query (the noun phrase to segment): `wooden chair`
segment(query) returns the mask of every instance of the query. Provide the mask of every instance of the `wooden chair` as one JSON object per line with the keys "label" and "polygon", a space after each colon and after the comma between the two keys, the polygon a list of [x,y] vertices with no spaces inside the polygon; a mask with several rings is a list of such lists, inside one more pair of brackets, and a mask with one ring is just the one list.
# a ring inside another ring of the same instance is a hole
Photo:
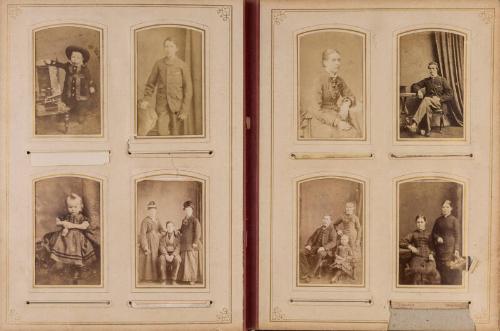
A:
{"label": "wooden chair", "polygon": [[[416,111],[421,101],[421,99],[417,97],[417,93],[411,92],[406,92],[407,88],[405,86],[401,86],[400,89],[400,126],[402,127],[406,126],[413,115]],[[448,102],[443,102],[440,109],[432,110],[431,126],[433,127],[438,126],[441,133],[443,128],[450,125],[450,123],[446,115],[448,107],[449,107]]]}
{"label": "wooden chair", "polygon": [[64,133],[67,133],[69,126],[69,114],[70,108],[63,103],[61,98],[62,91],[58,76],[58,68],[50,65],[36,65],[35,96],[35,117],[58,116],[64,116]]}

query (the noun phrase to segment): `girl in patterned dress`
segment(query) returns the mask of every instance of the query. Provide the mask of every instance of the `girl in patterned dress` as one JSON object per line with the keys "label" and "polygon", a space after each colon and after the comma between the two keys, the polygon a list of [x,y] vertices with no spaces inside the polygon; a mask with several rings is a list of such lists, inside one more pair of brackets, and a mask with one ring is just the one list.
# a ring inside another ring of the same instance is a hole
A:
{"label": "girl in patterned dress", "polygon": [[353,252],[353,260],[357,262],[361,259],[361,244],[362,230],[358,216],[355,213],[356,206],[355,202],[351,201],[345,204],[345,213],[334,222],[334,226],[340,239],[341,235],[347,235],[349,238],[349,244]]}
{"label": "girl in patterned dress", "polygon": [[349,244],[349,237],[346,235],[342,235],[340,244],[336,246],[335,254],[335,258],[334,263],[329,266],[333,271],[333,276],[330,283],[334,283],[338,282],[341,277],[347,276],[354,279],[353,257],[353,253],[352,249]]}
{"label": "girl in patterned dress", "polygon": [[48,233],[44,236],[43,241],[44,245],[50,254],[50,258],[55,261],[60,270],[65,265],[70,266],[73,271],[73,283],[77,284],[83,267],[92,264],[96,259],[96,252],[93,245],[91,233],[87,233],[90,223],[89,218],[83,215],[83,201],[81,197],[74,193],[72,193],[67,197],[66,202],[68,213],[61,218],[56,217],[56,225],[62,228],[57,231]]}

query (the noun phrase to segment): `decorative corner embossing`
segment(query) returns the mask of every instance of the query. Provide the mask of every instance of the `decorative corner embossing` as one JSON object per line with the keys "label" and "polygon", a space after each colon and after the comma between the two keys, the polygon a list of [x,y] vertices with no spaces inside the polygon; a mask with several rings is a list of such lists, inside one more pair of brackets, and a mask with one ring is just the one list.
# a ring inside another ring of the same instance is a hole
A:
{"label": "decorative corner embossing", "polygon": [[18,16],[22,13],[22,11],[20,7],[16,5],[12,5],[8,7],[8,16],[15,19]]}
{"label": "decorative corner embossing", "polygon": [[494,12],[490,10],[482,10],[479,14],[480,17],[484,23],[489,25],[489,24],[493,23],[494,19]]}
{"label": "decorative corner embossing", "polygon": [[228,308],[223,307],[221,310],[216,316],[217,317],[217,321],[224,323],[232,322],[231,321],[231,313]]}
{"label": "decorative corner embossing", "polygon": [[274,307],[272,313],[272,320],[275,321],[281,321],[285,320],[285,316],[281,309],[278,307]]}
{"label": "decorative corner embossing", "polygon": [[220,7],[217,9],[217,13],[222,19],[222,20],[226,22],[230,20],[231,18],[231,8],[228,6],[223,6],[225,7]]}
{"label": "decorative corner embossing", "polygon": [[13,308],[12,307],[9,311],[9,314],[13,320],[18,321],[20,320],[20,317],[16,310]]}
{"label": "decorative corner embossing", "polygon": [[286,16],[286,11],[284,10],[275,10],[277,11],[273,11],[273,17],[272,19],[274,24],[279,25],[285,20]]}

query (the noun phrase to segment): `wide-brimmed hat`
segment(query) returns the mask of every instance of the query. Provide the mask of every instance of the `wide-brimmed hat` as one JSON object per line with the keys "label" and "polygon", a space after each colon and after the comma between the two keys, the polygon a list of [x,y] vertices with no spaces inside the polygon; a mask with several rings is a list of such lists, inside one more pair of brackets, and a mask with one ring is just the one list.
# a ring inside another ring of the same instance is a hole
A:
{"label": "wide-brimmed hat", "polygon": [[148,209],[157,208],[156,202],[154,201],[150,201],[149,203],[148,201],[147,208]]}
{"label": "wide-brimmed hat", "polygon": [[183,209],[185,209],[189,207],[194,208],[194,205],[192,201],[185,201],[183,204]]}
{"label": "wide-brimmed hat", "polygon": [[89,58],[90,58],[90,54],[88,50],[84,48],[77,46],[68,46],[65,51],[67,58],[69,59],[71,58],[71,54],[75,51],[81,53],[83,57],[83,60],[85,63],[88,62]]}

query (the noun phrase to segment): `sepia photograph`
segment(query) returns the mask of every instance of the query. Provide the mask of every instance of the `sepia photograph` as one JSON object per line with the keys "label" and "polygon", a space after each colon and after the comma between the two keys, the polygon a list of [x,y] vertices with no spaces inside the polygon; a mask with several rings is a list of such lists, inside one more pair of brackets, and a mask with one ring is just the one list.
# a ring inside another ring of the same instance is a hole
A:
{"label": "sepia photograph", "polygon": [[151,177],[136,182],[136,286],[141,287],[204,287],[205,283],[204,276],[204,253],[205,235],[203,199],[204,185],[202,181],[189,177],[164,175]]}
{"label": "sepia photograph", "polygon": [[361,140],[365,139],[366,100],[365,95],[365,33],[340,29],[322,29],[302,33],[297,36],[297,67],[298,77],[297,81],[298,89],[298,139],[303,140],[313,139],[320,140]]}
{"label": "sepia photograph", "polygon": [[103,132],[102,97],[102,30],[94,27],[75,25],[59,25],[36,30],[33,34],[34,46],[34,81],[35,107],[34,130],[35,136],[102,136]]}
{"label": "sepia photograph", "polygon": [[364,282],[364,230],[365,226],[364,211],[364,184],[360,181],[346,178],[326,177],[303,180],[298,183],[298,254],[298,286],[362,286]]}
{"label": "sepia photograph", "polygon": [[178,138],[201,137],[205,136],[204,73],[204,31],[198,28],[170,25],[155,25],[135,30],[135,40],[136,122],[136,137]]}
{"label": "sepia photograph", "polygon": [[398,183],[398,286],[413,286],[417,287],[440,286],[460,286],[464,284],[463,277],[463,272],[467,267],[468,260],[464,255],[464,215],[463,205],[464,187],[462,183],[436,178],[421,178]]}
{"label": "sepia photograph", "polygon": [[420,30],[401,34],[398,38],[399,62],[399,139],[446,139],[450,140],[465,139],[465,121],[466,101],[465,88],[467,79],[465,66],[466,62],[466,36],[462,33],[443,30]]}
{"label": "sepia photograph", "polygon": [[41,178],[34,182],[34,228],[35,251],[34,286],[57,286],[61,287],[73,286],[80,287],[91,286],[95,287],[102,286],[101,257],[102,203],[101,198],[102,184],[100,180],[84,177],[70,175]]}

